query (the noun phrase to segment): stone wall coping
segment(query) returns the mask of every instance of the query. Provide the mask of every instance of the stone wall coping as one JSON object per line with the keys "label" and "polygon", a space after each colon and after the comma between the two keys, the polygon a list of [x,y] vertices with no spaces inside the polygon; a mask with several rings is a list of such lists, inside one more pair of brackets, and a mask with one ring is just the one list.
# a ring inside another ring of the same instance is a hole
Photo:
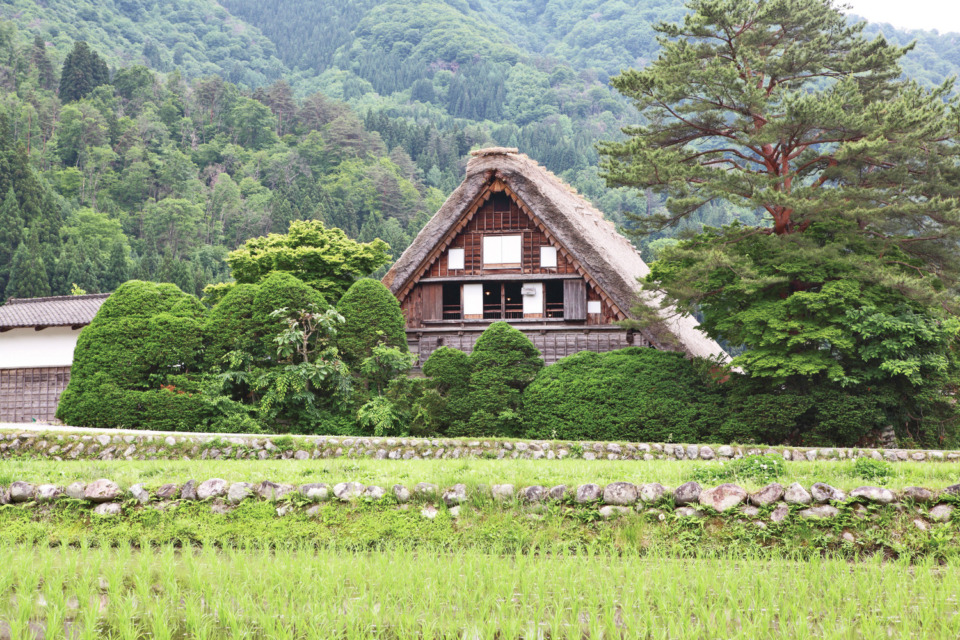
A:
{"label": "stone wall coping", "polygon": [[401,460],[450,458],[547,459],[581,458],[588,460],[730,460],[756,454],[777,455],[788,461],[834,461],[866,457],[893,462],[960,462],[960,451],[868,448],[798,447],[745,445],[683,444],[577,441],[521,440],[486,438],[479,439],[310,436],[244,436],[232,434],[204,435],[189,433],[154,435],[128,431],[122,433],[109,431],[74,433],[67,431],[33,431],[26,429],[0,432],[0,458],[26,454],[58,460],[81,459],[275,459],[306,459],[348,457]]}

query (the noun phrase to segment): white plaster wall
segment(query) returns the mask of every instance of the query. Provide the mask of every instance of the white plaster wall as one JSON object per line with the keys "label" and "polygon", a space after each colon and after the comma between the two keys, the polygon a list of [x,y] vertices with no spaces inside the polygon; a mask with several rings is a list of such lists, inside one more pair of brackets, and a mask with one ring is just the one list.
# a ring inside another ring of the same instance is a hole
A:
{"label": "white plaster wall", "polygon": [[70,366],[80,330],[74,330],[69,327],[52,327],[37,331],[32,328],[13,329],[0,333],[0,369],[15,368],[28,368],[62,366]]}

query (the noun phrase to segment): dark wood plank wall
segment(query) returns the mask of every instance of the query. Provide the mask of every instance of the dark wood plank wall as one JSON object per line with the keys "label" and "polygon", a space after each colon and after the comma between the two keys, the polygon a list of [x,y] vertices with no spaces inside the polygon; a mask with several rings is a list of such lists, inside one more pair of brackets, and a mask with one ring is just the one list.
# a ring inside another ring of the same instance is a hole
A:
{"label": "dark wood plank wall", "polygon": [[[550,331],[546,332],[532,331],[526,334],[540,351],[546,363],[551,364],[564,357],[584,350],[601,353],[633,346],[650,347],[649,343],[637,332],[629,339],[627,331],[598,331],[590,333],[572,330],[570,331]],[[412,352],[418,354],[418,362],[416,366],[421,367],[431,353],[440,346],[448,346],[468,353],[472,351],[480,332],[462,332],[452,331],[448,333],[436,333],[424,334],[417,340],[413,335],[408,335],[408,341]]]}
{"label": "dark wood plank wall", "polygon": [[[534,282],[537,274],[576,275],[577,271],[571,260],[562,251],[558,252],[556,269],[540,267],[540,247],[552,245],[547,238],[509,196],[503,193],[497,193],[484,203],[464,229],[453,241],[449,247],[463,248],[465,253],[465,269],[451,270],[447,269],[447,251],[443,252],[424,272],[423,277],[487,276],[494,281],[498,275],[511,274],[530,274]],[[482,239],[485,234],[512,234],[521,233],[523,237],[523,252],[521,268],[484,269],[482,262]],[[423,327],[423,321],[441,318],[435,311],[442,303],[442,289],[438,283],[417,283],[400,303],[409,329]],[[579,311],[573,321],[594,325],[610,324],[618,319],[615,311],[607,301],[602,301],[602,313],[598,315]],[[585,286],[588,301],[601,301],[601,296],[595,287],[581,279],[582,285],[569,284],[570,287]]]}
{"label": "dark wood plank wall", "polygon": [[[493,195],[477,212],[463,231],[455,238],[450,247],[465,249],[465,269],[449,270],[447,266],[447,251],[443,252],[424,273],[425,277],[477,276],[510,273],[549,274],[576,274],[576,269],[570,259],[558,251],[557,268],[545,268],[540,266],[540,246],[552,246],[547,238],[509,196],[500,192]],[[482,237],[489,234],[506,235],[522,235],[523,260],[521,268],[484,269],[482,261]]]}

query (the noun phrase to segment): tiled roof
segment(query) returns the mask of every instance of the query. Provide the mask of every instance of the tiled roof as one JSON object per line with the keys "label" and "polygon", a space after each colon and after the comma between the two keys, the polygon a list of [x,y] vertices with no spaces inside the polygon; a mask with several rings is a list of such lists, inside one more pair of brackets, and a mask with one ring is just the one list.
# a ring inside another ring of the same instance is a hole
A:
{"label": "tiled roof", "polygon": [[109,294],[88,294],[86,295],[46,297],[38,298],[12,298],[0,307],[0,329],[27,327],[84,326],[90,323]]}

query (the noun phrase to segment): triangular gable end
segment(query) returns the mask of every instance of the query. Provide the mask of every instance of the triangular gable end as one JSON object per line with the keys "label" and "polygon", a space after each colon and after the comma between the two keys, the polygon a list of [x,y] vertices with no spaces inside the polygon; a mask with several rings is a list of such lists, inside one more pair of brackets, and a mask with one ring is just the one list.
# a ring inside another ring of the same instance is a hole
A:
{"label": "triangular gable end", "polygon": [[493,176],[471,203],[463,211],[458,219],[445,235],[427,255],[412,276],[398,293],[397,297],[402,301],[416,285],[440,259],[444,253],[467,228],[481,209],[495,194],[502,193],[509,197],[547,239],[550,245],[557,249],[559,259],[567,260],[585,280],[587,284],[616,315],[618,320],[627,319],[627,314],[598,286],[596,282],[567,248],[532,210],[509,186],[500,176]]}

